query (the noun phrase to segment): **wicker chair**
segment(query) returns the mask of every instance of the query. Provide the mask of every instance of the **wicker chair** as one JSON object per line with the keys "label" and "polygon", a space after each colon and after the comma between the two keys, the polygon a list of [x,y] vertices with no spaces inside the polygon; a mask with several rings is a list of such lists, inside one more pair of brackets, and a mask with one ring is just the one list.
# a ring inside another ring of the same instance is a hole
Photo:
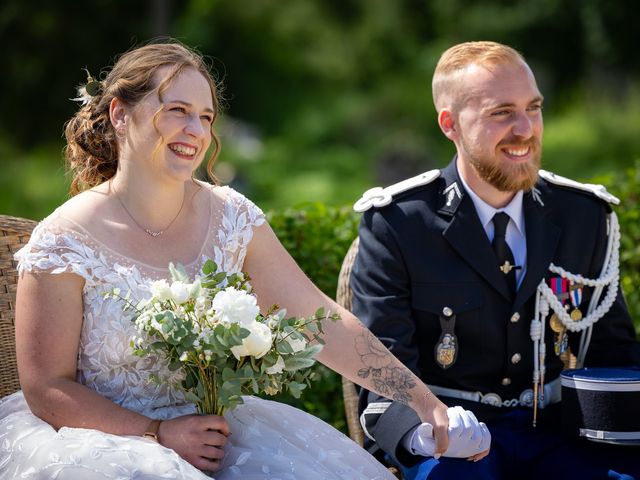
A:
{"label": "wicker chair", "polygon": [[14,253],[22,247],[29,239],[32,231],[37,223],[31,220],[15,217],[0,215],[0,399],[20,389],[16,360],[14,324],[14,313],[17,278],[16,264],[13,258]]}
{"label": "wicker chair", "polygon": [[[350,438],[361,446],[363,446],[364,438],[364,433],[359,420],[358,409],[358,395],[354,383],[344,377],[342,378],[343,396],[348,429]],[[358,251],[359,239],[357,236],[352,243],[344,258],[339,276],[336,298],[336,302],[348,310],[351,310],[352,302],[352,293],[349,284],[350,276],[354,261]],[[398,478],[402,479],[400,471],[394,467],[389,467],[389,471]]]}
{"label": "wicker chair", "polygon": [[[362,446],[364,441],[364,433],[359,421],[358,408],[358,395],[354,384],[343,376],[342,380],[343,394],[347,423],[349,434],[352,440]],[[352,301],[352,293],[349,285],[349,281],[352,268],[358,250],[359,238],[357,237],[352,243],[343,261],[339,276],[336,298],[337,303],[346,309],[351,311]]]}

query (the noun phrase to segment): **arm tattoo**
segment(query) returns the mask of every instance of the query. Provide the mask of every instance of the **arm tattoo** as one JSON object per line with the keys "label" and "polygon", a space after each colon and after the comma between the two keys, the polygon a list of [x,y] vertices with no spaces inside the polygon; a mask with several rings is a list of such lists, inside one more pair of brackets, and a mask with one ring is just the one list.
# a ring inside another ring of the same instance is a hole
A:
{"label": "arm tattoo", "polygon": [[369,330],[364,329],[362,334],[356,337],[355,344],[356,351],[360,357],[364,367],[358,370],[358,376],[364,380],[370,377],[376,392],[402,404],[408,405],[412,399],[409,391],[416,386],[411,372],[405,367],[393,366],[394,358],[391,354]]}

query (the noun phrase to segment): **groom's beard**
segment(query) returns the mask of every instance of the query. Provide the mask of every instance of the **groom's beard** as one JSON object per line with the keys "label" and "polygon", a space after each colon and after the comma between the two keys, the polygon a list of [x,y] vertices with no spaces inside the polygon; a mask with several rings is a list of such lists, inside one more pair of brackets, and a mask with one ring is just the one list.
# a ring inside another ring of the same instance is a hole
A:
{"label": "groom's beard", "polygon": [[519,163],[511,162],[507,159],[499,158],[500,153],[492,156],[480,154],[474,154],[472,149],[468,149],[463,137],[462,142],[468,156],[470,163],[477,173],[480,178],[488,183],[498,190],[503,192],[528,191],[534,186],[538,178],[538,174],[541,164],[541,143],[536,139],[532,139],[526,142],[500,142],[512,146],[527,146],[531,148],[531,159],[525,163]]}

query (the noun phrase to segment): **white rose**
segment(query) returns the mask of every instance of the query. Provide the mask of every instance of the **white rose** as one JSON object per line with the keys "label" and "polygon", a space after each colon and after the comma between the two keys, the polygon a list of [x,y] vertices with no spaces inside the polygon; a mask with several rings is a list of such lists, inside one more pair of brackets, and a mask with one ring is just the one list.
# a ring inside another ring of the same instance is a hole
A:
{"label": "white rose", "polygon": [[160,301],[164,301],[168,300],[172,298],[171,288],[166,280],[162,279],[157,281],[152,282],[150,289],[153,296]]}
{"label": "white rose", "polygon": [[233,355],[238,359],[245,356],[252,356],[256,358],[260,358],[268,352],[272,344],[272,334],[268,326],[262,323],[254,321],[252,324],[242,326],[251,332],[249,336],[243,339],[242,344],[231,348]]}
{"label": "white rose", "polygon": [[284,359],[280,356],[278,356],[278,358],[276,362],[273,366],[268,368],[265,370],[267,374],[276,374],[280,373],[284,370],[285,366]]}
{"label": "white rose", "polygon": [[220,321],[228,324],[233,323],[237,323],[243,326],[252,325],[260,311],[255,297],[245,292],[232,287],[228,287],[216,295],[212,302],[212,309],[216,312],[215,317]]}
{"label": "white rose", "polygon": [[176,281],[171,284],[170,289],[172,298],[176,304],[182,304],[188,301],[190,297],[190,292],[192,285],[182,282]]}

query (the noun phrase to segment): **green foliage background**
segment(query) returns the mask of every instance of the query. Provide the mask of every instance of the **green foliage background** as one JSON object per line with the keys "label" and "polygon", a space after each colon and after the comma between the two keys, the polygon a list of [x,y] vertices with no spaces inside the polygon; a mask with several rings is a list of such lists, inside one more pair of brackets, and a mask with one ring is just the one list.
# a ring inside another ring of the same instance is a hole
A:
{"label": "green foliage background", "polygon": [[[66,199],[67,183],[61,161],[63,123],[75,112],[75,87],[85,80],[84,66],[98,76],[117,54],[162,34],[175,37],[209,55],[212,70],[222,85],[225,109],[217,127],[223,146],[216,170],[221,179],[251,198],[265,210],[273,209],[270,218],[282,241],[312,279],[326,292],[333,296],[340,260],[355,232],[355,217],[342,208],[372,186],[389,184],[420,172],[446,165],[455,150],[438,130],[429,86],[433,69],[443,49],[461,41],[491,39],[519,48],[533,68],[545,100],[544,168],[575,179],[602,181],[625,200],[618,210],[623,227],[623,286],[635,318],[639,319],[640,232],[638,201],[640,146],[640,57],[636,51],[640,41],[640,13],[635,0],[224,0],[151,0],[144,2],[101,0],[93,2],[4,0],[0,5],[0,43],[3,47],[3,72],[0,87],[0,213],[41,219]],[[303,407],[340,426],[344,424],[338,406],[338,383],[334,376],[324,371],[325,376],[303,400]]]}
{"label": "green foliage background", "polygon": [[101,0],[82,4],[68,0],[54,2],[5,0],[0,5],[0,41],[3,46],[3,73],[0,77],[0,149],[2,155],[0,211],[41,219],[63,198],[66,183],[61,174],[62,126],[77,106],[68,100],[85,77],[84,66],[98,76],[117,54],[161,34],[176,37],[209,56],[212,70],[223,86],[225,111],[217,126],[223,145],[217,174],[265,208],[282,208],[304,201],[321,201],[334,206],[352,202],[362,191],[376,184],[389,184],[425,170],[446,165],[454,150],[438,129],[430,92],[431,74],[441,52],[452,44],[467,40],[492,39],[519,48],[532,66],[545,99],[545,168],[578,180],[630,167],[640,156],[640,58],[635,50],[640,42],[640,12],[634,0],[325,0],[151,0],[144,2]]}

